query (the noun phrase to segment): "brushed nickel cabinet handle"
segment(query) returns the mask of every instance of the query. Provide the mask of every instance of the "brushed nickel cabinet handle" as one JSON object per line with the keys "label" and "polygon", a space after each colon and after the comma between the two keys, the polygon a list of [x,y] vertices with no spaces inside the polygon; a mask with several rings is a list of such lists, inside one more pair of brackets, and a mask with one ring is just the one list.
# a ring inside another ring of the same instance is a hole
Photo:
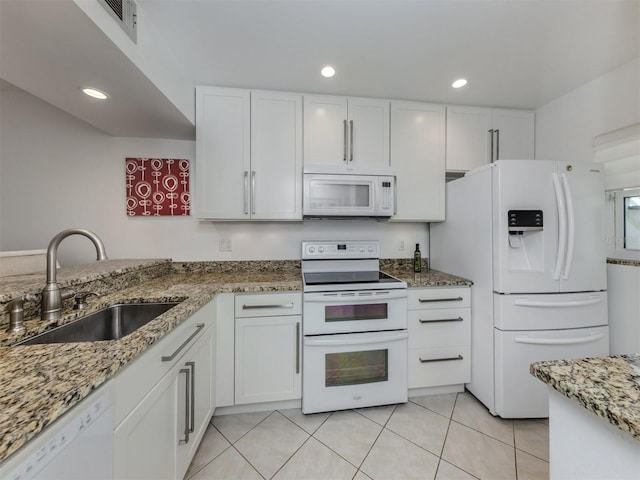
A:
{"label": "brushed nickel cabinet handle", "polygon": [[296,325],[296,374],[300,374],[300,322],[297,322]]}
{"label": "brushed nickel cabinet handle", "polygon": [[185,362],[186,366],[191,368],[190,396],[190,413],[189,432],[193,433],[195,429],[195,379],[196,381],[195,372],[195,361]]}
{"label": "brushed nickel cabinet handle", "polygon": [[461,301],[464,299],[463,298],[459,296],[457,297],[445,298],[425,299],[420,298],[419,301],[421,303],[445,302]]}
{"label": "brushed nickel cabinet handle", "polygon": [[419,361],[422,363],[443,362],[444,361],[463,360],[463,356],[462,355],[458,355],[455,357],[436,358],[432,359],[424,359],[420,357],[419,356]]}
{"label": "brushed nickel cabinet handle", "polygon": [[191,372],[188,368],[179,369],[179,373],[185,373],[186,377],[185,390],[185,406],[184,429],[184,439],[179,440],[180,445],[188,444],[189,440],[190,429],[189,400],[189,387]]}
{"label": "brushed nickel cabinet handle", "polygon": [[347,120],[343,120],[343,161],[347,163],[347,135],[348,137],[347,128]]}
{"label": "brushed nickel cabinet handle", "polygon": [[498,129],[495,130],[496,136],[496,160],[499,160],[499,154],[500,136],[499,138],[500,130]]}
{"label": "brushed nickel cabinet handle", "polygon": [[191,341],[205,326],[204,322],[196,325],[196,331],[191,334],[171,355],[167,356],[162,356],[161,359],[164,362],[173,360]]}
{"label": "brushed nickel cabinet handle", "polygon": [[294,304],[292,301],[291,303],[285,304],[275,304],[249,305],[243,304],[242,308],[243,310],[260,309],[264,309],[283,308],[290,309],[294,308]]}
{"label": "brushed nickel cabinet handle", "polygon": [[463,317],[459,317],[455,318],[437,319],[423,319],[419,318],[419,323],[439,323],[454,322],[458,322],[463,321]]}
{"label": "brushed nickel cabinet handle", "polygon": [[350,162],[353,162],[354,154],[353,149],[354,151],[354,124],[353,120],[350,120]]}
{"label": "brushed nickel cabinet handle", "polygon": [[251,197],[250,201],[251,205],[251,213],[255,215],[255,205],[256,201],[255,199],[256,189],[255,191],[256,183],[256,172],[252,170],[251,175]]}
{"label": "brushed nickel cabinet handle", "polygon": [[244,197],[243,201],[244,205],[244,214],[249,214],[248,207],[248,178],[249,172],[245,170],[244,173]]}

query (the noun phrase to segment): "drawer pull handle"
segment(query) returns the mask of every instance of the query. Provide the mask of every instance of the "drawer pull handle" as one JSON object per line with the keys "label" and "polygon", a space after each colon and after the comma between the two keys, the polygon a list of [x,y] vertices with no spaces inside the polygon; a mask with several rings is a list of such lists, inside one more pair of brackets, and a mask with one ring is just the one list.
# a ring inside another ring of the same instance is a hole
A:
{"label": "drawer pull handle", "polygon": [[300,374],[300,357],[301,359],[300,350],[300,337],[301,323],[297,321],[296,326],[296,374]]}
{"label": "drawer pull handle", "polygon": [[455,357],[436,358],[434,359],[427,359],[419,358],[419,361],[422,363],[443,362],[442,361],[464,360],[462,355],[459,355]]}
{"label": "drawer pull handle", "polygon": [[189,396],[190,394],[189,385],[192,381],[191,374],[191,370],[187,368],[183,368],[179,370],[179,373],[185,373],[186,377],[185,390],[185,407],[184,430],[184,439],[179,439],[179,445],[184,445],[189,443],[190,435],[190,410],[189,406],[190,402]]}
{"label": "drawer pull handle", "polygon": [[285,304],[275,304],[253,305],[249,305],[243,304],[242,308],[243,310],[260,309],[279,309],[277,308],[286,309],[290,309],[294,308],[294,304],[292,301],[291,303]]}
{"label": "drawer pull handle", "polygon": [[458,318],[437,319],[418,319],[420,323],[437,323],[454,322],[458,322],[463,321],[463,317],[456,317]]}
{"label": "drawer pull handle", "polygon": [[191,334],[171,355],[167,356],[162,356],[161,358],[163,362],[168,361],[172,361],[191,341],[204,327],[204,323],[196,324],[196,331]]}
{"label": "drawer pull handle", "polygon": [[444,298],[424,299],[420,298],[419,301],[421,303],[443,302],[462,301],[464,297],[457,296],[459,297]]}

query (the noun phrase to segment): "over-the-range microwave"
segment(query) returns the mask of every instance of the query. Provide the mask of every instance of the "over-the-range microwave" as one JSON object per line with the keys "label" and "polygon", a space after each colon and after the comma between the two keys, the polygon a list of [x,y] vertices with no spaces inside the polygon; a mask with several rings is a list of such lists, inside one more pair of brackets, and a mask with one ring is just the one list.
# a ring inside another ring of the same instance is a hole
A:
{"label": "over-the-range microwave", "polygon": [[395,177],[391,175],[328,174],[314,173],[305,173],[303,191],[303,216],[320,218],[333,217],[392,217],[395,212]]}

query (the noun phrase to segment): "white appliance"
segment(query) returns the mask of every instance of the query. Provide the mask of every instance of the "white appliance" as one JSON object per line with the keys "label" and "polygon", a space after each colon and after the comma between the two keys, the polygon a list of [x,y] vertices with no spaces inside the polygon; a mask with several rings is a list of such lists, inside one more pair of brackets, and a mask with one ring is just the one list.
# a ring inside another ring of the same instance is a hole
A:
{"label": "white appliance", "polygon": [[430,226],[430,259],[434,268],[465,277],[473,281],[471,301],[472,329],[472,375],[467,387],[493,414],[506,418],[547,417],[548,413],[547,386],[529,374],[529,366],[534,361],[608,355],[608,327],[606,281],[606,262],[603,231],[604,195],[604,178],[599,166],[592,163],[572,163],[537,160],[501,160],[466,173],[464,177],[447,184],[446,222]]}
{"label": "white appliance", "polygon": [[407,283],[379,271],[379,246],[377,242],[302,242],[303,301],[303,378],[302,413],[310,413],[408,402],[407,373]]}
{"label": "white appliance", "polygon": [[395,212],[395,177],[391,175],[368,175],[346,174],[305,173],[303,191],[303,216],[308,217],[391,217]]}

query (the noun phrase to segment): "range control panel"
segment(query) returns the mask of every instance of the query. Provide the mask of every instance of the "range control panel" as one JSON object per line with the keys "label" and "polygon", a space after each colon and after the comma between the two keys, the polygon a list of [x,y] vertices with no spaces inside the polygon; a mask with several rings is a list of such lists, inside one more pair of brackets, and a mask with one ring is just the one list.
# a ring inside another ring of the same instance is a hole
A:
{"label": "range control panel", "polygon": [[379,245],[377,241],[348,241],[344,242],[336,241],[320,241],[316,242],[302,242],[302,259],[375,259],[379,258]]}
{"label": "range control panel", "polygon": [[508,230],[510,234],[521,234],[524,232],[539,231],[543,230],[543,210],[508,210]]}

